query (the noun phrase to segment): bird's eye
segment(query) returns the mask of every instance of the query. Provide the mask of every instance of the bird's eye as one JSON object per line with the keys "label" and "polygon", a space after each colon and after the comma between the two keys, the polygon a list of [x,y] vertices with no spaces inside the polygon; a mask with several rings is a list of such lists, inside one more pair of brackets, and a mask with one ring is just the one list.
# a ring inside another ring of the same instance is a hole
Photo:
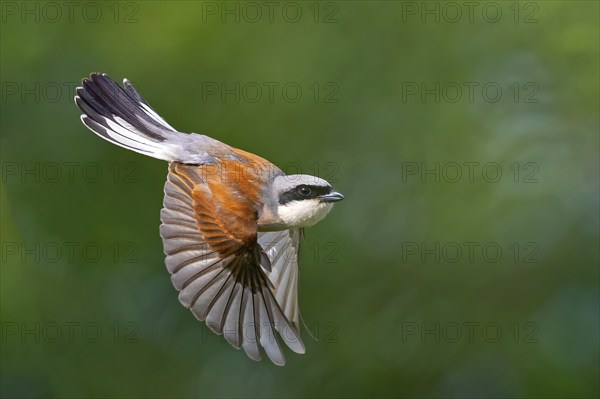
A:
{"label": "bird's eye", "polygon": [[307,186],[301,186],[297,188],[299,189],[298,190],[299,194],[305,197],[308,197],[311,193],[311,189]]}

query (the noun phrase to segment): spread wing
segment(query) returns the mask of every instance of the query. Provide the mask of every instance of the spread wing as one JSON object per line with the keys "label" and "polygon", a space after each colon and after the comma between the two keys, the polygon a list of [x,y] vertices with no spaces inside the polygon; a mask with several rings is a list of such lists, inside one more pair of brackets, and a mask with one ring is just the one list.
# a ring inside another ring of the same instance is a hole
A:
{"label": "spread wing", "polygon": [[164,207],[161,212],[161,226],[160,230],[166,256],[166,264],[175,288],[179,291],[179,301],[217,334],[223,334],[226,340],[236,348],[243,348],[247,355],[254,360],[261,360],[260,346],[274,364],[285,365],[285,358],[277,335],[295,353],[304,353],[304,347],[296,327],[292,323],[297,322],[297,307],[296,292],[290,295],[289,291],[296,281],[297,267],[276,257],[283,252],[290,254],[294,245],[293,232],[276,239],[272,247],[263,249],[259,242],[256,224],[257,215],[253,204],[219,179],[207,179],[202,172],[203,166],[181,164],[173,161],[169,166],[169,173],[165,188]]}
{"label": "spread wing", "polygon": [[276,299],[278,303],[287,319],[294,323],[295,327],[299,329],[298,284],[298,261],[301,237],[303,233],[301,229],[289,230],[270,232],[261,232],[258,236],[258,241],[270,260],[272,270],[268,273],[268,277],[273,286]]}

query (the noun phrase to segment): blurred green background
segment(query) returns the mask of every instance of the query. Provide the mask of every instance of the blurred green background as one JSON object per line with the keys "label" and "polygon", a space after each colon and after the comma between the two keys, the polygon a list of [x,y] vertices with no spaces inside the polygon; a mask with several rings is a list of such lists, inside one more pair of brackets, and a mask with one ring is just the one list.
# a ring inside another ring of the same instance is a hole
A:
{"label": "blurred green background", "polygon": [[[478,2],[471,11],[463,2],[288,2],[262,3],[173,1],[74,3],[3,2],[1,27],[2,137],[1,393],[3,397],[468,397],[599,397],[599,113],[599,7],[596,1]],[[265,360],[257,364],[212,334],[179,304],[165,267],[158,227],[167,164],[108,144],[84,129],[72,100],[77,81],[94,71],[105,72],[118,81],[127,76],[168,123],[185,132],[199,132],[263,156],[292,173],[300,171],[329,179],[346,197],[322,223],[308,230],[302,258],[300,292],[302,315],[318,343],[303,334],[308,353],[301,356],[288,352],[286,367],[280,369]]]}

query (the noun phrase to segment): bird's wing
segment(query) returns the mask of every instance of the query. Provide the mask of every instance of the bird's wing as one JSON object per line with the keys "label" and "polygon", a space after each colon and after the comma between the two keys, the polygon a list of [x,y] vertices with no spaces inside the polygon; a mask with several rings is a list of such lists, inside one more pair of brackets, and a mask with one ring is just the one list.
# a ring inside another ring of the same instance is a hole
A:
{"label": "bird's wing", "polygon": [[269,258],[271,265],[271,271],[267,273],[269,279],[273,285],[276,299],[287,319],[294,323],[299,330],[298,284],[299,260],[299,251],[302,232],[301,228],[292,230],[287,230],[271,232],[260,232],[258,235],[258,241]]}
{"label": "bird's wing", "polygon": [[272,266],[279,267],[278,259],[273,264],[257,240],[256,212],[251,202],[243,198],[232,188],[218,179],[206,179],[203,175],[203,166],[186,165],[174,162],[169,165],[169,173],[165,188],[164,207],[161,212],[161,226],[160,230],[166,256],[166,264],[175,288],[180,291],[179,298],[180,302],[217,334],[223,334],[226,340],[236,348],[242,348],[251,359],[260,360],[261,356],[259,346],[263,347],[268,357],[277,365],[285,364],[284,354],[276,335],[280,337],[293,352],[304,353],[304,347],[297,330],[287,317],[277,299],[274,284],[267,274]]}

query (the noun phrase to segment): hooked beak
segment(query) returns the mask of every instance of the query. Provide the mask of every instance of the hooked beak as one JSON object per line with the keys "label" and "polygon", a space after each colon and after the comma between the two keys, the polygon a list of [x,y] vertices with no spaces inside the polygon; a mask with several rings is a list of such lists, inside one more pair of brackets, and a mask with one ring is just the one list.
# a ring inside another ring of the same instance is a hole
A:
{"label": "hooked beak", "polygon": [[319,197],[321,203],[322,202],[329,203],[333,202],[337,202],[343,200],[344,196],[340,193],[333,191],[329,193]]}

